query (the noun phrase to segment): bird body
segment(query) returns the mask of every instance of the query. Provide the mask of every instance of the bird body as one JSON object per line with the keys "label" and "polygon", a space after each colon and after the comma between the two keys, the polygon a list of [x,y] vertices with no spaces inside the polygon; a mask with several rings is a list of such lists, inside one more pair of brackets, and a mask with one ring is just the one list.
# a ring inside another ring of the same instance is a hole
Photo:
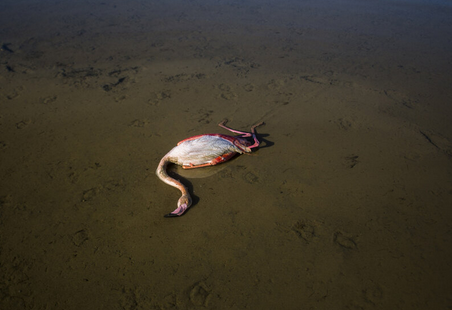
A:
{"label": "bird body", "polygon": [[[246,149],[242,148],[239,143],[234,144],[235,140],[239,139],[232,136],[217,134],[205,134],[186,139],[179,142],[167,155],[169,161],[179,165],[186,169],[217,164],[225,161],[237,153],[240,154],[246,152]],[[245,143],[240,140],[241,144]]]}
{"label": "bird body", "polygon": [[[189,169],[210,166],[225,162],[237,154],[250,153],[254,147],[259,146],[259,142],[255,134],[255,127],[262,125],[262,123],[253,126],[250,133],[238,131],[225,126],[226,120],[219,124],[219,126],[235,133],[239,133],[239,136],[234,136],[219,134],[206,134],[194,136],[181,141],[162,158],[156,171],[157,176],[164,182],[179,189],[182,195],[178,201],[178,208],[165,217],[181,216],[191,205],[192,201],[187,189],[181,182],[169,176],[166,171],[166,167],[170,162],[181,166],[185,169]],[[254,139],[254,145],[244,138],[251,137]]]}

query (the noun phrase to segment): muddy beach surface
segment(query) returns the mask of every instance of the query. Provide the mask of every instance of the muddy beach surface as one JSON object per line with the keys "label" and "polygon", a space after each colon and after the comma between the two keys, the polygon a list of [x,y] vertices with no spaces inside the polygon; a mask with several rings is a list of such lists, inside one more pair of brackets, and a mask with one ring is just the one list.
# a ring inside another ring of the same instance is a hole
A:
{"label": "muddy beach surface", "polygon": [[[0,309],[426,309],[451,309],[452,203],[452,62],[452,7],[448,1],[98,1],[3,1],[0,9]],[[220,166],[180,172],[196,203],[183,218],[167,219],[162,216],[175,209],[180,193],[159,180],[154,173],[160,158],[182,139],[202,133],[227,133],[216,125],[226,117],[231,127],[242,131],[262,120],[267,124],[258,128],[261,148],[249,156],[242,155]]]}

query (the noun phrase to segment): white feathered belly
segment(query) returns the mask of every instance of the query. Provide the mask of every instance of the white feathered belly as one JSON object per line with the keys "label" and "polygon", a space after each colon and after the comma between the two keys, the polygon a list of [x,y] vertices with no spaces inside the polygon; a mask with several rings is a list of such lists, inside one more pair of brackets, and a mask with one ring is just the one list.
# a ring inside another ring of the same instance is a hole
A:
{"label": "white feathered belly", "polygon": [[167,155],[169,160],[172,162],[182,166],[199,165],[210,163],[214,159],[218,157],[232,152],[243,153],[242,151],[229,141],[217,136],[210,136],[206,135],[196,139],[184,141],[170,151]]}

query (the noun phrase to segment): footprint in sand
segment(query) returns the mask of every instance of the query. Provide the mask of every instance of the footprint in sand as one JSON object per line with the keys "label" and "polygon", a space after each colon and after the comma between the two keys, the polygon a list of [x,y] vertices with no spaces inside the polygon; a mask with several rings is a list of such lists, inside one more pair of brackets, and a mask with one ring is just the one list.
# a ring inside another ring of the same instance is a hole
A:
{"label": "footprint in sand", "polygon": [[49,97],[41,98],[40,101],[42,104],[50,104],[56,101],[57,100],[57,96],[50,96]]}
{"label": "footprint in sand", "polygon": [[5,97],[10,100],[17,98],[20,94],[21,89],[19,90],[15,89],[10,92],[5,94]]}
{"label": "footprint in sand", "polygon": [[86,202],[91,200],[95,198],[99,193],[100,192],[100,188],[99,187],[95,187],[84,191],[82,197],[82,202]]}
{"label": "footprint in sand", "polygon": [[89,239],[89,235],[87,231],[84,229],[78,231],[73,235],[72,240],[73,244],[79,247],[86,241]]}
{"label": "footprint in sand", "polygon": [[315,236],[315,228],[312,224],[305,221],[297,221],[292,228],[292,231],[300,238],[308,243],[312,241]]}
{"label": "footprint in sand", "polygon": [[273,79],[271,81],[267,83],[267,88],[270,90],[275,90],[277,91],[283,88],[281,87],[284,87],[285,83],[285,81],[280,79],[281,80],[277,80]]}
{"label": "footprint in sand", "polygon": [[336,232],[334,235],[333,240],[334,242],[343,248],[346,249],[352,250],[357,249],[357,244],[354,237],[345,234],[341,232]]}
{"label": "footprint in sand", "polygon": [[340,118],[335,121],[332,122],[336,123],[339,127],[340,129],[344,130],[348,130],[352,128],[353,128],[354,124],[354,120],[348,117],[343,117],[345,118]]}
{"label": "footprint in sand", "polygon": [[147,126],[150,122],[149,120],[141,119],[135,119],[135,120],[131,122],[129,126],[132,127],[143,127]]}
{"label": "footprint in sand", "polygon": [[344,164],[347,168],[354,168],[359,162],[358,158],[360,156],[353,154],[350,155],[345,157]]}
{"label": "footprint in sand", "polygon": [[383,290],[379,284],[375,283],[369,283],[362,291],[363,295],[363,299],[368,303],[375,305],[379,303],[383,299],[384,295]]}
{"label": "footprint in sand", "polygon": [[234,100],[238,98],[238,96],[232,89],[229,85],[225,84],[221,84],[216,87],[222,92],[217,96],[220,98],[227,100]]}
{"label": "footprint in sand", "polygon": [[17,123],[16,124],[16,128],[18,129],[22,129],[26,127],[30,124],[31,124],[31,120],[29,119],[25,119],[27,120],[23,120]]}
{"label": "footprint in sand", "polygon": [[162,101],[171,98],[171,91],[167,90],[164,91],[154,92],[150,94],[150,99],[149,97],[148,103],[149,105],[156,106],[160,104],[161,102]]}
{"label": "footprint in sand", "polygon": [[250,184],[257,183],[259,182],[259,177],[255,174],[252,172],[246,172],[243,176],[243,178],[246,182]]}
{"label": "footprint in sand", "polygon": [[303,185],[298,179],[297,181],[291,180],[284,180],[280,186],[278,188],[279,194],[284,195],[292,197],[298,196],[303,194]]}
{"label": "footprint in sand", "polygon": [[248,92],[250,92],[254,90],[255,89],[255,85],[253,84],[247,84],[243,86],[243,89]]}
{"label": "footprint in sand", "polygon": [[194,285],[194,286],[191,290],[189,296],[190,300],[194,306],[202,306],[207,307],[211,296],[210,291],[204,282],[203,283],[202,281],[198,283]]}

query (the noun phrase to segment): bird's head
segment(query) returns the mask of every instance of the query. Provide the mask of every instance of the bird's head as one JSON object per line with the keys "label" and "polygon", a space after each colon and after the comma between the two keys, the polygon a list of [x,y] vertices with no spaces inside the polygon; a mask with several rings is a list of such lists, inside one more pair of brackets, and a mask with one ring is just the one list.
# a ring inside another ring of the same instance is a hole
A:
{"label": "bird's head", "polygon": [[192,205],[192,200],[189,194],[183,194],[179,199],[177,203],[177,209],[170,213],[164,216],[167,217],[177,217],[183,215],[186,210]]}
{"label": "bird's head", "polygon": [[234,140],[234,145],[238,148],[244,153],[251,153],[252,151],[252,149],[248,147],[253,144],[247,140],[243,138],[237,138],[235,139]]}

